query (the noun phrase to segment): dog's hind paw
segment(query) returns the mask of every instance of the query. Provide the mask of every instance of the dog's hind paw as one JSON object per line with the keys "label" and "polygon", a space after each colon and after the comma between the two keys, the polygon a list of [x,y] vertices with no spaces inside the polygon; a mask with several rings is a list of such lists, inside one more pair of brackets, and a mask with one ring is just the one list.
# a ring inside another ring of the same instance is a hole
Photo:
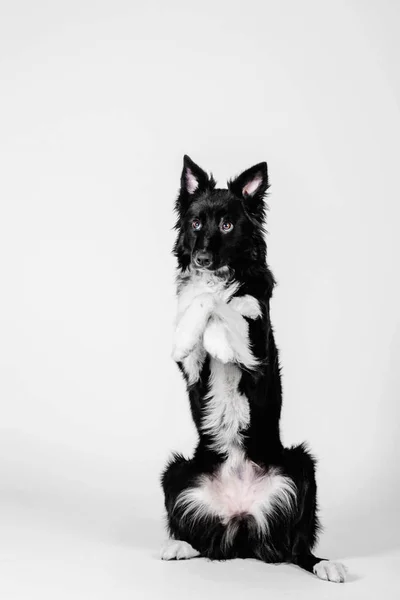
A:
{"label": "dog's hind paw", "polygon": [[193,548],[190,544],[184,541],[171,539],[162,547],[161,554],[161,560],[181,560],[193,558],[199,556],[199,552]]}
{"label": "dog's hind paw", "polygon": [[322,560],[314,565],[313,570],[314,574],[318,576],[321,579],[338,583],[342,583],[346,581],[347,573],[347,569],[342,563],[331,561],[326,560]]}

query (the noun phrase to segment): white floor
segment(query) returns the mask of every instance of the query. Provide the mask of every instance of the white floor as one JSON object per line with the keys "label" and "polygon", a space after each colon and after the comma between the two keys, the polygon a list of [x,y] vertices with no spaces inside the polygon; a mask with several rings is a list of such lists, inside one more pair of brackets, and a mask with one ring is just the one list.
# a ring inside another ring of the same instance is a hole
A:
{"label": "white floor", "polygon": [[57,600],[72,599],[76,600],[175,599],[195,598],[209,600],[225,598],[277,599],[281,598],[310,599],[351,598],[392,600],[400,598],[400,550],[380,551],[378,555],[331,557],[344,560],[349,569],[349,580],[345,585],[324,582],[295,567],[288,565],[273,566],[250,560],[237,560],[224,563],[215,563],[200,559],[176,562],[159,561],[159,548],[163,538],[162,520],[138,519],[129,525],[124,514],[119,521],[117,516],[112,527],[104,527],[104,533],[98,525],[91,527],[90,515],[85,515],[87,526],[81,526],[78,519],[70,519],[68,514],[54,513],[45,514],[37,507],[15,503],[1,507],[0,571],[0,599],[5,600]]}

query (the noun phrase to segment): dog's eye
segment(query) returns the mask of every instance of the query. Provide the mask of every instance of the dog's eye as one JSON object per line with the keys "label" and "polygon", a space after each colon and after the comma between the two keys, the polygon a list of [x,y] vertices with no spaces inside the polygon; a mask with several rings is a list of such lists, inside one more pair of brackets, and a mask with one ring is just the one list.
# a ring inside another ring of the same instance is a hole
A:
{"label": "dog's eye", "polygon": [[199,219],[193,219],[192,222],[192,228],[197,231],[201,229],[202,225]]}
{"label": "dog's eye", "polygon": [[221,224],[221,230],[225,233],[229,232],[233,229],[233,225],[231,222],[227,221],[223,221]]}

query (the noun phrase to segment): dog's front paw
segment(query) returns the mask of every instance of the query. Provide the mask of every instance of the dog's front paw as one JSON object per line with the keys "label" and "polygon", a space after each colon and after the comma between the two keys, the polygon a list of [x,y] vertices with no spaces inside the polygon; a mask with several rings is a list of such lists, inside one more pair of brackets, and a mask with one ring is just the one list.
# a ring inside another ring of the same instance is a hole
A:
{"label": "dog's front paw", "polygon": [[213,357],[224,363],[232,362],[234,359],[234,353],[228,339],[226,330],[223,323],[216,319],[212,319],[206,328],[203,337],[203,341],[204,349]]}
{"label": "dog's front paw", "polygon": [[174,340],[173,345],[171,356],[175,362],[181,362],[188,356],[195,346],[195,342],[189,334],[183,330],[175,332]]}
{"label": "dog's front paw", "polygon": [[203,293],[193,299],[192,304],[186,308],[178,320],[175,332],[172,354],[173,359],[177,362],[180,362],[189,355],[199,341],[212,312],[215,302],[211,294],[207,293]]}
{"label": "dog's front paw", "polygon": [[256,319],[260,317],[262,313],[260,305],[257,299],[250,295],[246,295],[242,296],[237,296],[231,299],[228,305],[243,316],[252,319]]}
{"label": "dog's front paw", "polygon": [[195,346],[195,347],[183,360],[183,369],[187,376],[187,381],[188,385],[193,385],[200,377],[201,370],[203,366],[205,360],[206,352],[200,342]]}
{"label": "dog's front paw", "polygon": [[178,540],[170,540],[162,547],[160,555],[162,560],[183,560],[193,558],[199,556],[199,552],[193,548],[190,544],[184,541]]}

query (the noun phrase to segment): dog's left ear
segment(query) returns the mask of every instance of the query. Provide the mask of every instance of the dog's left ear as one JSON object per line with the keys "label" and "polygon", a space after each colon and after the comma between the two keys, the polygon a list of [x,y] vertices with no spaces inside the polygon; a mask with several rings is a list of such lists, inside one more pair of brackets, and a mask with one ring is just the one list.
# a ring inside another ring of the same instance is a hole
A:
{"label": "dog's left ear", "polygon": [[242,199],[246,208],[253,216],[262,218],[264,214],[264,205],[263,200],[269,186],[268,179],[268,168],[266,162],[262,162],[245,171],[235,179],[228,182],[228,187],[232,193]]}

